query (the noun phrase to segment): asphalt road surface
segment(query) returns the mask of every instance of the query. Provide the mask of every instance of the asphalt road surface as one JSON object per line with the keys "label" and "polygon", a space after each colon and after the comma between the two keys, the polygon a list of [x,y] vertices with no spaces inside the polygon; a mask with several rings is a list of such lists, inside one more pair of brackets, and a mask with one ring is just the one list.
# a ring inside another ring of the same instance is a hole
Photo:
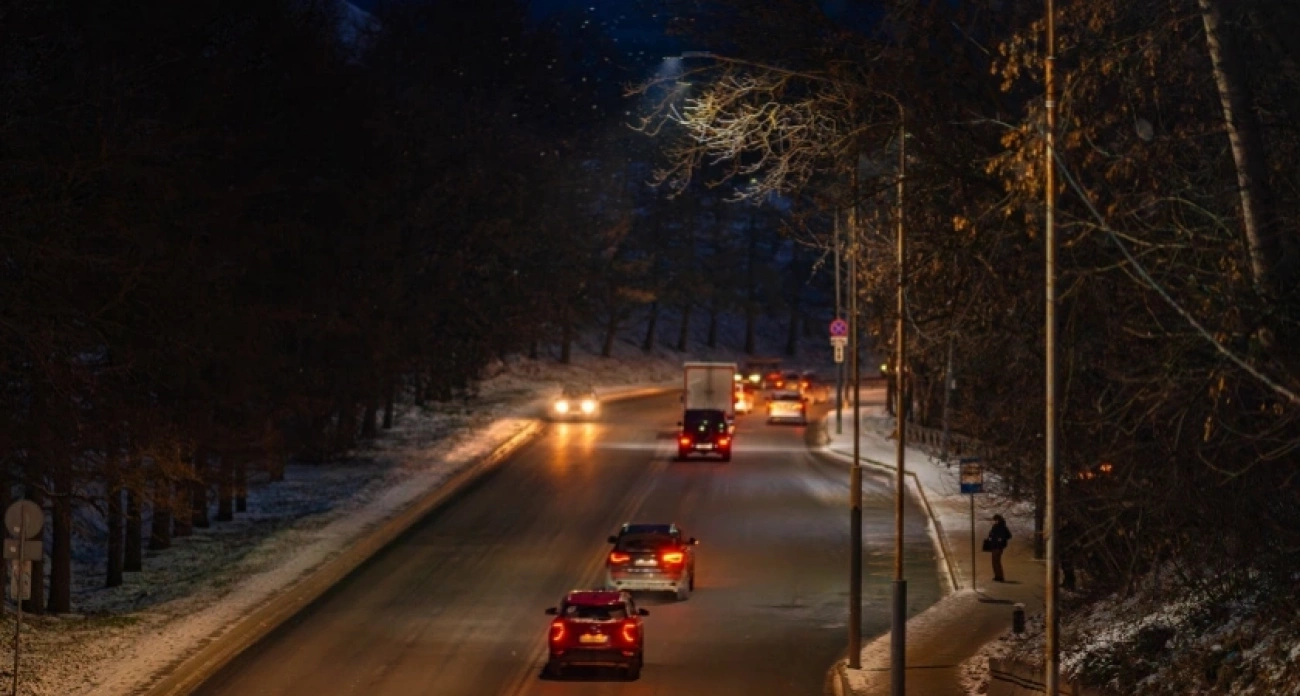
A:
{"label": "asphalt road surface", "polygon": [[[696,695],[822,695],[826,670],[846,648],[849,536],[846,465],[807,452],[802,426],[766,426],[760,414],[740,417],[733,461],[672,462],[678,403],[676,394],[608,404],[601,422],[556,424],[492,473],[444,506],[294,619],[240,657],[196,692],[201,695],[284,696]],[[697,539],[697,590],[685,603],[666,596],[638,595],[638,603],[652,613],[646,620],[646,663],[639,681],[625,683],[615,669],[569,669],[562,681],[541,678],[549,608],[569,589],[596,586],[602,576],[607,537],[624,521],[675,522]],[[893,534],[893,490],[888,480],[866,475],[864,505],[864,632],[868,637],[888,630]],[[938,569],[920,508],[907,502],[906,562],[911,613],[922,611],[939,598]]]}

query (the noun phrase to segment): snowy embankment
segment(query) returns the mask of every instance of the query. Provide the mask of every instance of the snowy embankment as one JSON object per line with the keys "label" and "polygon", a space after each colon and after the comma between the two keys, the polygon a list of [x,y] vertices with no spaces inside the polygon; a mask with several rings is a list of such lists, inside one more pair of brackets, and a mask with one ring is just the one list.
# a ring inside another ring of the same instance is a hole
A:
{"label": "snowy embankment", "polygon": [[[1257,595],[1247,593],[1231,598],[1210,599],[1204,592],[1197,593],[1151,582],[1128,596],[1115,596],[1087,604],[1067,592],[1063,600],[1060,666],[1063,677],[1096,686],[1104,692],[1129,696],[1300,696],[1300,629],[1293,610],[1277,611],[1279,607],[1265,608]],[[1029,619],[1024,635],[1008,633],[963,665],[963,684],[971,696],[989,694],[988,661],[1007,658],[1042,668],[1044,623],[1041,615]]]}
{"label": "snowy embankment", "polygon": [[[74,615],[24,617],[19,693],[34,696],[116,696],[137,693],[283,591],[324,566],[354,543],[507,441],[536,424],[548,400],[564,382],[592,384],[605,396],[677,385],[683,359],[738,359],[733,350],[694,350],[689,356],[665,350],[644,353],[621,340],[614,357],[604,359],[580,349],[569,366],[546,360],[519,359],[495,367],[476,400],[401,409],[395,425],[370,446],[329,464],[290,464],[282,481],[250,480],[247,512],[174,541],[172,549],[146,554],[143,572],[127,574],[124,585],[106,590],[99,585],[103,571],[94,513],[79,516],[80,538],[74,561]],[[5,648],[13,649],[14,616],[10,611],[1,627]],[[12,662],[0,661],[0,682],[7,691],[12,675]]]}

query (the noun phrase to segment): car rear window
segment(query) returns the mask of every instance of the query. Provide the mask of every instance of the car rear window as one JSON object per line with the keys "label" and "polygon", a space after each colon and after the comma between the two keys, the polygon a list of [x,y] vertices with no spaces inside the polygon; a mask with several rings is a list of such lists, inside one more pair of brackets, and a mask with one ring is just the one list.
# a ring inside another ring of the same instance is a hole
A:
{"label": "car rear window", "polygon": [[622,551],[654,551],[667,546],[672,546],[676,543],[672,536],[664,534],[625,534],[618,539],[617,548]]}
{"label": "car rear window", "polygon": [[773,395],[773,400],[778,401],[801,401],[801,397],[797,394],[793,393],[778,393]]}
{"label": "car rear window", "polygon": [[627,613],[623,604],[603,605],[594,606],[569,604],[564,607],[564,617],[574,619],[607,621],[614,620],[621,620],[627,618]]}
{"label": "car rear window", "polygon": [[688,414],[685,418],[684,425],[685,430],[689,432],[725,432],[727,428],[727,424],[725,418],[710,414],[710,415]]}

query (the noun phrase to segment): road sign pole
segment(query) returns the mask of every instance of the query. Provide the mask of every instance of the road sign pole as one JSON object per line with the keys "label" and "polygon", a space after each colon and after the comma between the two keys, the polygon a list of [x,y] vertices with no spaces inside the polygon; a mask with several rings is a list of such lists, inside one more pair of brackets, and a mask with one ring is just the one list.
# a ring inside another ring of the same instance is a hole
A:
{"label": "road sign pole", "polygon": [[970,494],[970,543],[972,563],[971,574],[971,590],[977,590],[977,560],[976,543],[975,520],[975,494]]}
{"label": "road sign pole", "polygon": [[24,552],[27,538],[26,529],[26,515],[22,515],[19,527],[18,555],[14,569],[17,580],[15,597],[16,603],[16,621],[14,647],[14,657],[13,696],[17,696],[19,683],[20,646],[22,619],[23,592],[25,575],[24,560]]}

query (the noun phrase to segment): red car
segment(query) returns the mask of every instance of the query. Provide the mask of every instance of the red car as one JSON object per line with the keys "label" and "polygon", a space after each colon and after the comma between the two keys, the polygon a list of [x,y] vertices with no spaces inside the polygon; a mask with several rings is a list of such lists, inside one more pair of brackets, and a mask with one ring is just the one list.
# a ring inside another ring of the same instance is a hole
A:
{"label": "red car", "polygon": [[548,641],[549,657],[546,667],[547,674],[556,677],[561,676],[565,667],[573,665],[592,666],[612,666],[621,668],[629,680],[638,679],[643,665],[643,646],[644,634],[642,617],[650,615],[648,611],[636,607],[629,592],[594,590],[576,590],[568,593],[559,607],[548,608],[545,613],[556,616],[550,624]]}

